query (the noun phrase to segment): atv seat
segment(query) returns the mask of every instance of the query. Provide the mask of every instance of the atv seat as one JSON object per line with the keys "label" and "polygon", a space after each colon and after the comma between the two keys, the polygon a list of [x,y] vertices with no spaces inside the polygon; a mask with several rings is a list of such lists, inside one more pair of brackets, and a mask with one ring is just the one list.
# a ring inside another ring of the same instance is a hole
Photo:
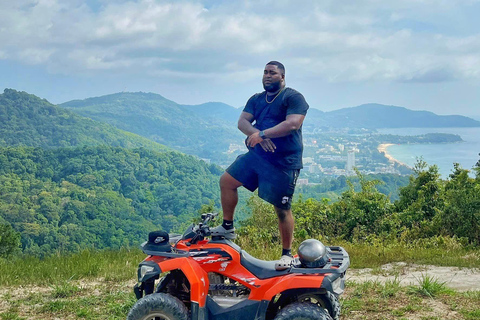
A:
{"label": "atv seat", "polygon": [[242,249],[240,253],[241,259],[241,265],[243,266],[258,278],[261,279],[265,279],[287,274],[291,272],[290,269],[282,270],[280,271],[275,269],[275,265],[276,261],[267,261],[258,259],[252,256]]}

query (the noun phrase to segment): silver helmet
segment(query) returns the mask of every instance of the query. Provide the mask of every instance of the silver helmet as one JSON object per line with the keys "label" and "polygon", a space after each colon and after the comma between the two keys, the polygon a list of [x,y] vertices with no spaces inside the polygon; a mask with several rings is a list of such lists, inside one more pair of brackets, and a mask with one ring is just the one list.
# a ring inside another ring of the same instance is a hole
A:
{"label": "silver helmet", "polygon": [[307,239],[301,243],[298,249],[298,253],[300,261],[304,267],[315,268],[319,268],[324,267],[326,263],[330,260],[330,258],[327,252],[327,249],[323,243],[318,240],[314,239]]}

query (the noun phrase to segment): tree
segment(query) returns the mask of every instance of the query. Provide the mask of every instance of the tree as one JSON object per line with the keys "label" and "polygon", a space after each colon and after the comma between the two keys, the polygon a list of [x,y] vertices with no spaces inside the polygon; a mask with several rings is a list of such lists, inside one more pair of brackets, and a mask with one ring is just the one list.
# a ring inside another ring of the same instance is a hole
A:
{"label": "tree", "polygon": [[[480,181],[480,160],[478,160],[475,165],[473,169],[474,170],[476,175],[476,179]],[[480,157],[480,152],[479,155]]]}
{"label": "tree", "polygon": [[[441,179],[436,165],[428,166],[426,162],[419,158],[414,167],[414,174],[410,178],[410,183],[405,187],[400,189],[400,199],[395,202],[396,211],[400,213],[402,224],[408,228],[415,227],[424,229],[420,232],[432,233],[438,231],[432,229],[432,222],[437,213],[443,210],[443,199],[440,197],[443,191],[444,183]],[[428,234],[423,235],[428,236]]]}
{"label": "tree", "polygon": [[0,223],[0,257],[6,257],[10,255],[19,251],[20,241],[20,234],[14,231],[12,227],[8,224]]}
{"label": "tree", "polygon": [[479,181],[468,176],[469,171],[461,168],[459,164],[455,162],[454,167],[454,171],[451,175],[445,186],[445,194],[443,198],[445,199],[445,209],[440,214],[439,222],[447,234],[452,236],[465,237],[471,242],[476,243],[480,243],[480,181]]}
{"label": "tree", "polygon": [[352,183],[349,182],[350,188],[342,194],[338,202],[332,204],[332,218],[337,221],[339,226],[336,236],[343,236],[349,239],[359,238],[363,238],[371,234],[380,234],[383,232],[391,232],[391,227],[388,218],[392,211],[392,206],[388,197],[377,190],[376,186],[381,182],[378,180],[367,180],[357,169],[356,171],[359,180],[361,188],[360,192],[356,192]]}

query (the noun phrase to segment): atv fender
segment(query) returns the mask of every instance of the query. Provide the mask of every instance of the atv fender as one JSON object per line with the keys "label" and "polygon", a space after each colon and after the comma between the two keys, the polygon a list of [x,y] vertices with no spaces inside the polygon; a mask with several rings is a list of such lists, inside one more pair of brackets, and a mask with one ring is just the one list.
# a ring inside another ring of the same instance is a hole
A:
{"label": "atv fender", "polygon": [[197,262],[189,258],[183,257],[184,258],[171,259],[160,261],[156,261],[162,273],[167,272],[174,270],[181,270],[189,282],[190,286],[190,300],[195,303],[198,303],[198,307],[204,307],[206,302],[209,286],[208,274],[199,266]]}
{"label": "atv fender", "polygon": [[324,277],[323,275],[306,275],[293,274],[286,276],[282,277],[275,285],[271,286],[269,290],[266,291],[263,297],[263,300],[272,300],[274,296],[278,294],[291,289],[312,288],[320,288],[322,284]]}

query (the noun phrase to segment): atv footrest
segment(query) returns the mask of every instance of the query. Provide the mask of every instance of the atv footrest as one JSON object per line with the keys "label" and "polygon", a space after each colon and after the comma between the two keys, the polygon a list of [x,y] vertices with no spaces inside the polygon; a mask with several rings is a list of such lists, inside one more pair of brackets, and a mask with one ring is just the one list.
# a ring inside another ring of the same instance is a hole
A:
{"label": "atv footrest", "polygon": [[210,284],[209,289],[212,290],[235,290],[239,289],[239,287],[235,285],[216,284]]}

